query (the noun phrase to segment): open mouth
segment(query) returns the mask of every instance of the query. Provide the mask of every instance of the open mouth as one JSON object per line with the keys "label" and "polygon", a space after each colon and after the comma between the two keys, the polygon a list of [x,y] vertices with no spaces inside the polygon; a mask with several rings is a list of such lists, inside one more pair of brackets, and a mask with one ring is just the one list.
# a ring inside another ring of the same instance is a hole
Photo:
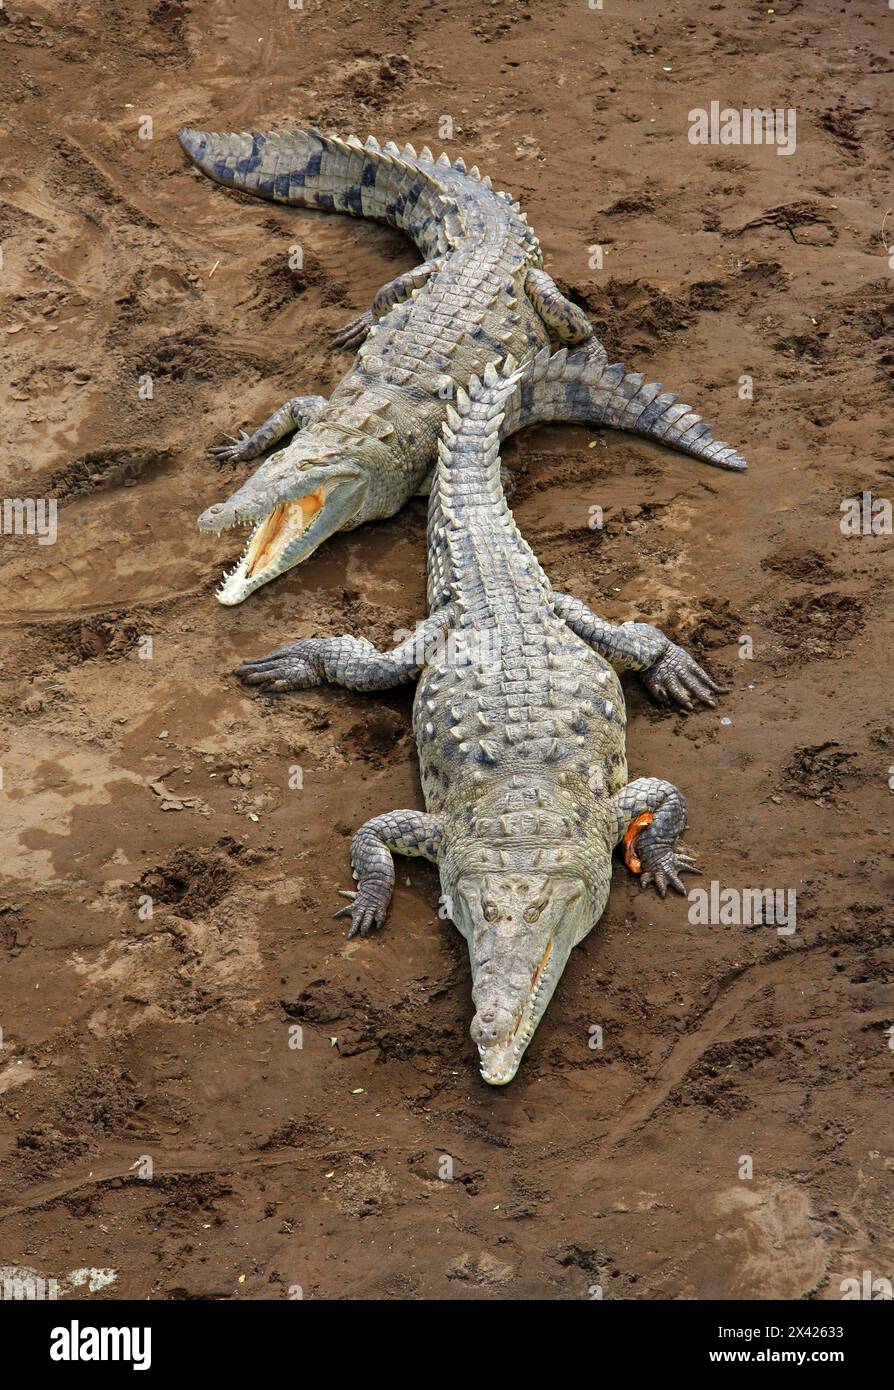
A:
{"label": "open mouth", "polygon": [[[260,521],[254,524],[243,553],[235,568],[226,574],[217,594],[218,601],[226,605],[238,604],[251,592],[307,556],[316,545],[310,544],[314,520],[321,514],[326,499],[324,489],[320,488],[300,498],[280,503]],[[316,543],[326,538],[323,534]]]}
{"label": "open mouth", "polygon": [[[368,482],[361,468],[343,462],[337,467],[308,470],[317,476],[303,480],[308,490],[299,496],[291,495],[297,490],[290,479],[268,478],[262,490],[253,478],[226,502],[213,504],[197,518],[199,530],[218,535],[241,524],[252,527],[244,550],[236,566],[225,575],[216,598],[226,606],[241,603],[250,593],[305,560],[335,532],[357,526]],[[278,493],[284,500],[275,501]]]}
{"label": "open mouth", "polygon": [[554,938],[551,934],[542,956],[532,974],[530,990],[519,1006],[509,1036],[502,1042],[486,1047],[479,1044],[480,1072],[483,1080],[490,1085],[505,1085],[514,1078],[523,1054],[535,1031],[542,1012],[540,1001],[549,986],[555,984],[555,972],[549,969],[553,956]]}
{"label": "open mouth", "polygon": [[254,529],[249,539],[243,558],[246,578],[253,578],[262,571],[272,566],[293,541],[302,535],[314,517],[322,508],[325,499],[322,488],[302,498],[280,504],[262,521]]}
{"label": "open mouth", "polygon": [[[301,497],[279,503],[261,519],[246,519],[243,523],[251,527],[245,548],[235,567],[226,573],[216,598],[225,605],[237,604],[259,587],[310,555],[338,524],[328,528],[321,521],[327,498],[326,488],[321,486]],[[199,518],[199,528],[219,535],[239,524],[239,515],[221,506],[211,508]]]}

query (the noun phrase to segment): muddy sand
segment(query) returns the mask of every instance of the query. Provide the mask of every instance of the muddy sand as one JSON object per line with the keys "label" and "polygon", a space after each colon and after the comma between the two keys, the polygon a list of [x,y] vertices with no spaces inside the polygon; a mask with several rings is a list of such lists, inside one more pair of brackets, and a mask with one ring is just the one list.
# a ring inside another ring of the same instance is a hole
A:
{"label": "muddy sand", "polygon": [[[2,536],[2,894],[0,898],[0,1264],[30,1268],[87,1297],[376,1299],[839,1298],[842,1278],[892,1275],[892,881],[891,534],[842,534],[842,498],[891,498],[892,275],[883,234],[894,148],[885,126],[894,16],[876,0],[714,4],[454,3],[252,0],[83,0],[62,7],[30,0],[0,9],[4,403],[3,496],[59,499],[57,543]],[[181,124],[235,130],[309,124],[461,153],[521,199],[560,286],[588,311],[610,353],[691,400],[751,462],[746,476],[724,474],[630,436],[556,427],[528,431],[505,449],[519,522],[554,582],[615,620],[638,616],[659,624],[734,688],[721,707],[686,717],[656,708],[630,683],[630,775],[664,775],[685,789],[705,886],[796,891],[797,929],[690,921],[687,901],[644,894],[619,864],[604,920],[576,952],[512,1086],[491,1090],[477,1078],[466,946],[439,911],[435,868],[402,860],[389,924],[378,937],[350,942],[331,915],[349,881],[349,836],[371,814],[420,801],[407,690],[371,697],[328,689],[277,700],[248,694],[229,675],[239,660],[297,636],[349,631],[382,643],[423,613],[425,502],[341,538],[236,609],[217,605],[213,589],[242,542],[199,535],[194,517],[251,471],[215,464],[205,447],[299,392],[328,394],[350,364],[327,337],[418,257],[398,234],[376,225],[274,206],[224,191],[189,168],[174,136]],[[689,143],[687,112],[714,102],[797,111],[797,149]]]}

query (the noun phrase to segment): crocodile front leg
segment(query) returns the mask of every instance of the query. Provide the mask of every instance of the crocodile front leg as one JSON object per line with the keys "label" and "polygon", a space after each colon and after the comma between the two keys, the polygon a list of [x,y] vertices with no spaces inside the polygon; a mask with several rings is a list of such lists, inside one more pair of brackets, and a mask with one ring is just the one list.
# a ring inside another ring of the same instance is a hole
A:
{"label": "crocodile front leg", "polygon": [[441,825],[435,816],[415,810],[398,810],[378,816],[365,823],[354,836],[351,848],[351,860],[358,887],[356,892],[343,892],[342,896],[348,897],[353,901],[333,916],[351,915],[351,922],[348,937],[367,934],[384,923],[393,890],[395,874],[392,853],[420,857],[436,862],[442,835]]}
{"label": "crocodile front leg", "polygon": [[614,795],[611,804],[615,820],[615,845],[623,840],[625,862],[634,873],[642,873],[641,888],[645,889],[652,881],[662,899],[666,896],[668,883],[679,893],[685,895],[687,890],[679,876],[681,872],[700,872],[695,860],[690,855],[676,851],[676,843],[685,828],[687,808],[685,798],[673,784],[658,779],[640,778],[628,784]]}
{"label": "crocodile front leg", "polygon": [[[532,268],[528,271],[525,282],[525,291],[533,306],[548,329],[563,343],[570,346],[578,345],[594,337],[593,328],[586,314],[563,295],[548,273],[541,269]],[[603,359],[606,355],[598,344]]]}
{"label": "crocodile front leg", "polygon": [[331,337],[330,346],[335,349],[342,348],[357,350],[367,337],[371,328],[395,306],[407,300],[415,290],[422,287],[440,266],[440,262],[424,262],[418,266],[398,276],[380,288],[374,298],[371,310],[364,311]]}
{"label": "crocodile front leg", "polygon": [[694,709],[693,700],[715,707],[714,694],[727,693],[727,688],[718,685],[689,654],[652,625],[632,621],[619,625],[613,625],[592,612],[584,603],[570,595],[553,593],[553,609],[574,632],[609,661],[615,669],[637,671],[650,694],[660,703],[675,703],[691,713]]}
{"label": "crocodile front leg", "polygon": [[425,663],[427,651],[432,643],[444,636],[449,625],[449,614],[443,610],[429,616],[407,639],[389,652],[382,652],[366,639],[346,635],[321,638],[302,639],[277,649],[262,658],[240,664],[234,673],[246,684],[261,687],[267,692],[280,693],[331,683],[356,691],[372,691],[390,689],[415,679]]}
{"label": "crocodile front leg", "polygon": [[272,444],[302,428],[319,415],[327,403],[326,398],[319,396],[296,396],[291,398],[280,407],[251,434],[243,430],[241,440],[229,437],[230,443],[210,446],[208,452],[227,464],[253,460],[265,452]]}

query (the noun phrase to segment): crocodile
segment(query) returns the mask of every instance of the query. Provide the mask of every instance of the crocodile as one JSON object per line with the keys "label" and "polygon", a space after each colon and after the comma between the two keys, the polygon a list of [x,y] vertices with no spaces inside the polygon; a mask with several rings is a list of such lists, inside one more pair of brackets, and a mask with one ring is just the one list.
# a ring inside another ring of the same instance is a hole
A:
{"label": "crocodile", "polygon": [[499,1086],[511,1081],[574,948],[598,922],[608,900],[614,848],[623,843],[626,863],[660,894],[685,891],[681,875],[698,867],[676,844],[686,822],[686,799],[669,781],[648,777],[627,781],[625,703],[618,672],[633,669],[655,698],[692,711],[699,703],[712,706],[723,687],[656,627],[640,622],[609,623],[572,596],[555,591],[516,525],[501,486],[499,440],[528,423],[561,420],[599,424],[650,409],[656,390],[605,361],[592,342],[576,352],[542,350],[520,369],[512,358],[473,377],[448,409],[428,511],[428,618],[391,652],[353,636],[302,639],[236,668],[243,683],[279,693],[332,682],[353,690],[381,690],[417,679],[413,718],[426,810],[400,809],[372,818],[357,831],[350,851],[357,885],[342,912],[351,916],[349,936],[366,934],[384,923],[394,884],[393,853],[425,857],[437,863],[446,911],[469,944],[475,1012],[471,1026],[484,1081]]}
{"label": "crocodile", "polygon": [[[287,438],[226,501],[213,504],[197,518],[200,530],[218,534],[242,524],[251,527],[245,551],[216,594],[221,603],[234,604],[304,560],[334,533],[394,514],[414,494],[426,491],[435,461],[438,436],[455,391],[489,362],[511,355],[522,361],[555,339],[571,348],[593,338],[593,327],[584,311],[564,296],[544,268],[541,247],[517,201],[461,159],[395,144],[324,134],[312,128],[306,131],[238,134],[181,129],[178,139],[194,164],[214,181],[275,202],[381,220],[409,235],[424,256],[421,264],[379,289],[369,310],[351,321],[333,340],[336,347],[360,348],[352,367],[328,398],[317,395],[291,397],[253,432],[212,447],[211,452],[226,465],[253,461]],[[678,431],[678,446],[716,466],[735,469],[744,466],[736,451],[695,430],[686,438]],[[659,388],[644,422],[655,437],[688,409]]]}

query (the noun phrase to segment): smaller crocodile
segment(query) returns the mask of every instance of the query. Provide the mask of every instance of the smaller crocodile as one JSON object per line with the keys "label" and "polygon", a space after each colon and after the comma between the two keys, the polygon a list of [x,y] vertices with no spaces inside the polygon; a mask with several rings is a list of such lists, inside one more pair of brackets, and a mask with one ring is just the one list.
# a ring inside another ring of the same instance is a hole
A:
{"label": "smaller crocodile", "polygon": [[564,342],[579,343],[593,333],[586,315],[563,296],[543,268],[540,247],[516,201],[463,161],[393,144],[308,131],[230,134],[184,129],[178,138],[192,161],[215,181],[264,199],[382,221],[406,233],[419,247],[423,262],[378,290],[371,307],[336,336],[335,345],[360,349],[353,366],[329,398],[296,395],[252,433],[213,450],[225,462],[251,461],[291,434],[291,442],[269,457],[228,500],[211,506],[199,518],[199,529],[217,533],[243,523],[252,527],[245,552],[218,592],[220,602],[231,605],[303,560],[333,533],[394,514],[422,485],[432,470],[439,431],[455,388],[496,356],[527,353],[548,342],[548,328]]}
{"label": "smaller crocodile", "polygon": [[[395,514],[413,494],[425,490],[434,465],[439,432],[454,392],[489,362],[510,354],[524,359],[554,339],[571,346],[589,340],[594,332],[586,314],[563,295],[543,267],[541,248],[517,202],[461,160],[369,139],[364,143],[315,131],[227,134],[185,129],[178,136],[190,159],[211,178],[237,190],[281,203],[381,220],[407,234],[421,250],[423,263],[378,290],[371,309],[352,321],[335,340],[337,345],[360,349],[352,367],[330,396],[293,396],[251,434],[212,449],[225,463],[251,462],[291,435],[226,501],[213,504],[198,518],[199,529],[216,534],[243,524],[251,528],[245,551],[216,594],[222,604],[237,604],[261,586],[304,560],[334,533]],[[735,450],[713,440],[696,415],[700,429],[674,431],[675,446],[723,469],[745,466]],[[623,423],[661,439],[689,408],[658,388],[648,411]]]}
{"label": "smaller crocodile", "polygon": [[639,419],[657,392],[617,367],[606,367],[597,345],[574,354],[542,352],[522,370],[509,358],[500,373],[490,364],[448,410],[428,512],[428,617],[415,634],[388,653],[355,636],[302,639],[237,669],[247,684],[278,693],[332,682],[354,690],[382,690],[417,679],[413,718],[426,810],[402,809],[374,817],[355,834],[351,854],[358,889],[350,894],[351,937],[383,924],[394,884],[393,853],[423,856],[437,863],[447,912],[468,942],[476,1012],[471,1026],[484,1081],[498,1086],[511,1081],[575,946],[600,919],[609,895],[613,849],[623,842],[627,864],[664,897],[669,886],[683,893],[682,872],[696,871],[695,861],[676,846],[687,816],[684,796],[667,780],[627,777],[625,704],[618,671],[637,670],[651,695],[690,710],[698,702],[712,706],[721,687],[690,656],[651,624],[606,622],[578,599],[555,591],[516,526],[500,481],[499,439],[534,421]]}

